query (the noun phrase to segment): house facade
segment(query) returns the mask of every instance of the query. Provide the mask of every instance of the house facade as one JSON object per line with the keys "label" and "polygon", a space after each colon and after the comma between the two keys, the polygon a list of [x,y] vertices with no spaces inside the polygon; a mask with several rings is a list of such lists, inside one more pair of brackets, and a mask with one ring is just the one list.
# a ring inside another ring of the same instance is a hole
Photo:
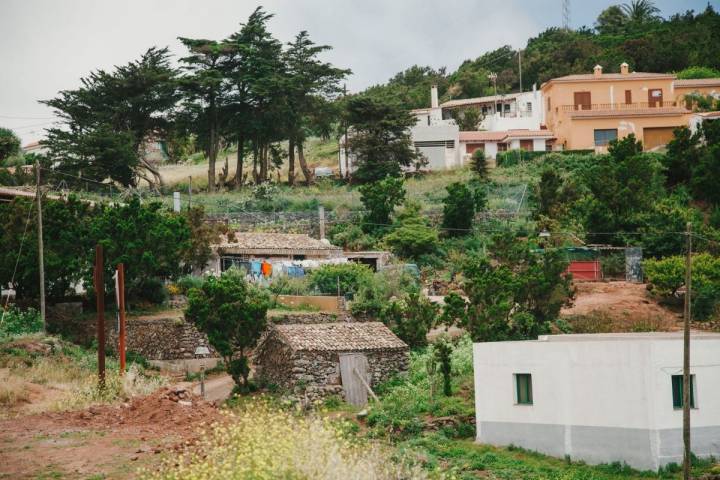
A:
{"label": "house facade", "polygon": [[[515,445],[559,457],[567,456],[594,464],[620,461],[639,469],[655,470],[671,462],[681,463],[683,452],[682,429],[682,378],[683,346],[682,333],[646,333],[542,336],[536,341],[476,343],[474,348],[477,442],[499,445]],[[720,334],[694,332],[691,338],[691,437],[693,453],[699,457],[720,456]]]}
{"label": "house facade", "polygon": [[645,149],[650,150],[666,144],[672,137],[674,128],[688,125],[689,112],[684,105],[678,102],[675,90],[675,74],[630,72],[628,64],[622,63],[620,73],[603,73],[601,65],[596,65],[592,74],[570,75],[549,80],[541,86],[545,105],[545,126],[557,136],[557,148],[566,150],[593,149],[599,152],[605,151],[610,141],[632,134],[642,141]]}
{"label": "house facade", "polygon": [[695,95],[710,96],[716,99],[720,99],[720,78],[709,78],[707,79],[689,79],[683,80],[679,79],[674,82],[674,90],[677,102],[684,103],[685,107],[691,110],[693,107],[692,102],[687,102],[687,95]]}

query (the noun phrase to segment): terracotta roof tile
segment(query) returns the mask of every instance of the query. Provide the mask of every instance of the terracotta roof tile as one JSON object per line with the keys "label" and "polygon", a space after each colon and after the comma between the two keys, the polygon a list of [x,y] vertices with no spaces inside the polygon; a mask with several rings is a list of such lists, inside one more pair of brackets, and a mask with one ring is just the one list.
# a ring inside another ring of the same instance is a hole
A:
{"label": "terracotta roof tile", "polygon": [[275,328],[280,338],[296,351],[364,351],[408,349],[407,345],[394,334],[382,322],[353,322],[351,323],[297,324],[276,325]]}
{"label": "terracotta roof tile", "polygon": [[554,138],[553,132],[549,130],[544,130],[515,129],[507,131],[507,138]]}
{"label": "terracotta roof tile", "polygon": [[707,78],[705,79],[694,79],[676,80],[674,83],[675,87],[685,88],[698,87],[711,87],[715,86],[720,87],[720,78]]}
{"label": "terracotta roof tile", "polygon": [[629,80],[662,79],[667,79],[672,80],[676,78],[675,74],[640,72],[631,72],[627,74],[615,73],[604,73],[599,76],[595,76],[594,74],[575,74],[551,79],[544,83],[540,88],[552,83],[559,83],[581,81],[606,81]]}
{"label": "terracotta roof tile", "polygon": [[507,135],[507,131],[460,131],[459,134],[459,142],[493,142],[502,141]]}
{"label": "terracotta roof tile", "polygon": [[234,232],[234,238],[228,239],[227,235],[222,236],[218,247],[226,249],[230,248],[234,249],[251,250],[275,250],[279,251],[288,250],[297,251],[295,250],[334,251],[341,251],[341,248],[333,245],[326,241],[323,241],[313,238],[306,234],[268,233],[244,232]]}

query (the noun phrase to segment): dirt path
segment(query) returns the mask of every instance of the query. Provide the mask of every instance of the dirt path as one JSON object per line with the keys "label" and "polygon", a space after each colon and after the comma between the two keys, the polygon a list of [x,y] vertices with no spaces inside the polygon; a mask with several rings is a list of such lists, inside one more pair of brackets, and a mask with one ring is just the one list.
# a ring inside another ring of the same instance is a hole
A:
{"label": "dirt path", "polygon": [[163,389],[149,396],[134,398],[131,402],[116,406],[99,406],[80,411],[39,414],[0,421],[0,478],[24,479],[29,478],[135,478],[139,467],[153,467],[158,465],[165,456],[194,442],[203,423],[211,423],[221,418],[215,405],[198,399],[182,388]]}
{"label": "dirt path", "polygon": [[579,282],[575,284],[576,290],[576,297],[573,306],[562,310],[562,315],[580,315],[599,314],[610,318],[617,322],[620,327],[624,325],[629,327],[638,322],[646,322],[650,321],[661,330],[677,330],[681,319],[678,314],[660,305],[647,294],[646,285],[620,281],[618,282]]}
{"label": "dirt path", "polygon": [[[235,384],[231,377],[226,374],[210,378],[205,381],[205,401],[217,403],[225,400],[230,397]],[[193,395],[200,396],[201,391],[200,384],[196,383],[193,387]]]}

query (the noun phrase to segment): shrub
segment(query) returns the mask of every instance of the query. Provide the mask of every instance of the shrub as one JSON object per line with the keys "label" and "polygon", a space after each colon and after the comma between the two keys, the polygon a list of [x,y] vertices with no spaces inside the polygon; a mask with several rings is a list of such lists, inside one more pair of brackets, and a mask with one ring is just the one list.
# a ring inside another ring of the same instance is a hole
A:
{"label": "shrub", "polygon": [[371,280],[372,276],[372,272],[368,266],[362,264],[351,262],[341,264],[332,264],[324,265],[319,268],[314,270],[310,275],[310,281],[312,286],[318,289],[321,293],[328,294],[337,294],[339,288],[339,294],[343,295],[357,292],[361,285]]}
{"label": "shrub", "polygon": [[720,70],[715,69],[710,67],[702,66],[691,66],[684,69],[677,73],[677,79],[695,79],[716,78],[720,77]]}
{"label": "shrub", "polygon": [[427,335],[429,331],[435,324],[439,308],[424,296],[418,293],[411,293],[401,299],[392,301],[383,308],[380,315],[381,320],[400,338],[411,347],[427,345]]}
{"label": "shrub", "polygon": [[242,414],[227,413],[227,421],[215,426],[199,440],[197,453],[180,461],[176,458],[169,458],[164,467],[144,476],[146,480],[175,480],[195,478],[211,480],[256,479],[329,479],[388,480],[404,478],[423,479],[428,477],[419,467],[409,467],[406,461],[380,447],[373,447],[365,443],[354,442],[346,437],[352,434],[353,428],[346,422],[335,423],[317,416],[299,416],[273,406],[268,401],[256,400],[247,403]]}
{"label": "shrub", "polygon": [[266,327],[267,321],[266,315],[270,302],[267,292],[256,288],[247,283],[239,272],[232,269],[223,273],[219,278],[209,277],[200,288],[191,288],[188,298],[188,305],[185,311],[186,318],[195,324],[199,330],[207,334],[209,342],[222,357],[229,373],[239,388],[245,390],[249,388],[248,378],[250,371],[247,353],[255,344]]}
{"label": "shrub", "polygon": [[444,200],[443,217],[442,227],[444,228],[446,236],[460,236],[467,235],[471,229],[475,213],[475,197],[469,187],[461,182],[455,182],[446,187],[448,195]]}
{"label": "shrub", "polygon": [[351,304],[351,312],[355,315],[361,315],[373,318],[379,316],[381,311],[388,303],[390,299],[394,297],[399,298],[409,294],[419,292],[419,283],[416,277],[403,268],[387,268],[375,273],[373,277],[372,281],[363,283],[360,287],[355,295]]}
{"label": "shrub", "polygon": [[471,161],[471,165],[473,170],[479,177],[483,179],[487,178],[488,174],[488,161],[484,151],[482,150],[475,150],[472,155]]}
{"label": "shrub", "polygon": [[364,218],[363,229],[367,232],[382,231],[390,222],[390,216],[396,207],[404,201],[406,193],[404,186],[404,182],[402,178],[388,177],[382,180],[363,185],[359,189],[361,196],[361,200],[367,212]]}
{"label": "shrub", "polygon": [[193,288],[200,288],[204,282],[204,278],[199,276],[191,275],[186,275],[179,278],[176,282],[177,287],[179,288],[181,293],[186,295]]}
{"label": "shrub", "polygon": [[404,211],[397,216],[395,223],[395,229],[383,239],[391,248],[393,252],[402,257],[409,258],[417,258],[425,254],[431,254],[435,252],[439,245],[438,231],[428,225],[426,219],[421,216],[419,210],[419,205],[412,203],[408,203],[405,207]]}
{"label": "shrub", "polygon": [[6,310],[0,309],[0,313],[2,320],[0,323],[0,337],[14,335],[18,335],[34,333],[42,331],[43,325],[39,312],[31,307],[24,311],[15,306],[11,306]]}

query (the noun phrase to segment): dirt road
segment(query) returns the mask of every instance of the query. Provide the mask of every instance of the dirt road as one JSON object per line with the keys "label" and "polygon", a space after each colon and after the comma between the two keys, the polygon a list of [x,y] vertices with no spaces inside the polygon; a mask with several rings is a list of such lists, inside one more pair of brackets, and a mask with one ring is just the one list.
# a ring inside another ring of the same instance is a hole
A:
{"label": "dirt road", "polygon": [[163,389],[147,397],[138,397],[127,403],[116,406],[99,406],[80,411],[47,413],[0,421],[0,478],[24,479],[28,478],[135,478],[139,467],[152,468],[160,464],[164,457],[193,443],[196,439],[203,424],[215,422],[222,417],[215,406],[192,395],[187,391],[174,387]]}

